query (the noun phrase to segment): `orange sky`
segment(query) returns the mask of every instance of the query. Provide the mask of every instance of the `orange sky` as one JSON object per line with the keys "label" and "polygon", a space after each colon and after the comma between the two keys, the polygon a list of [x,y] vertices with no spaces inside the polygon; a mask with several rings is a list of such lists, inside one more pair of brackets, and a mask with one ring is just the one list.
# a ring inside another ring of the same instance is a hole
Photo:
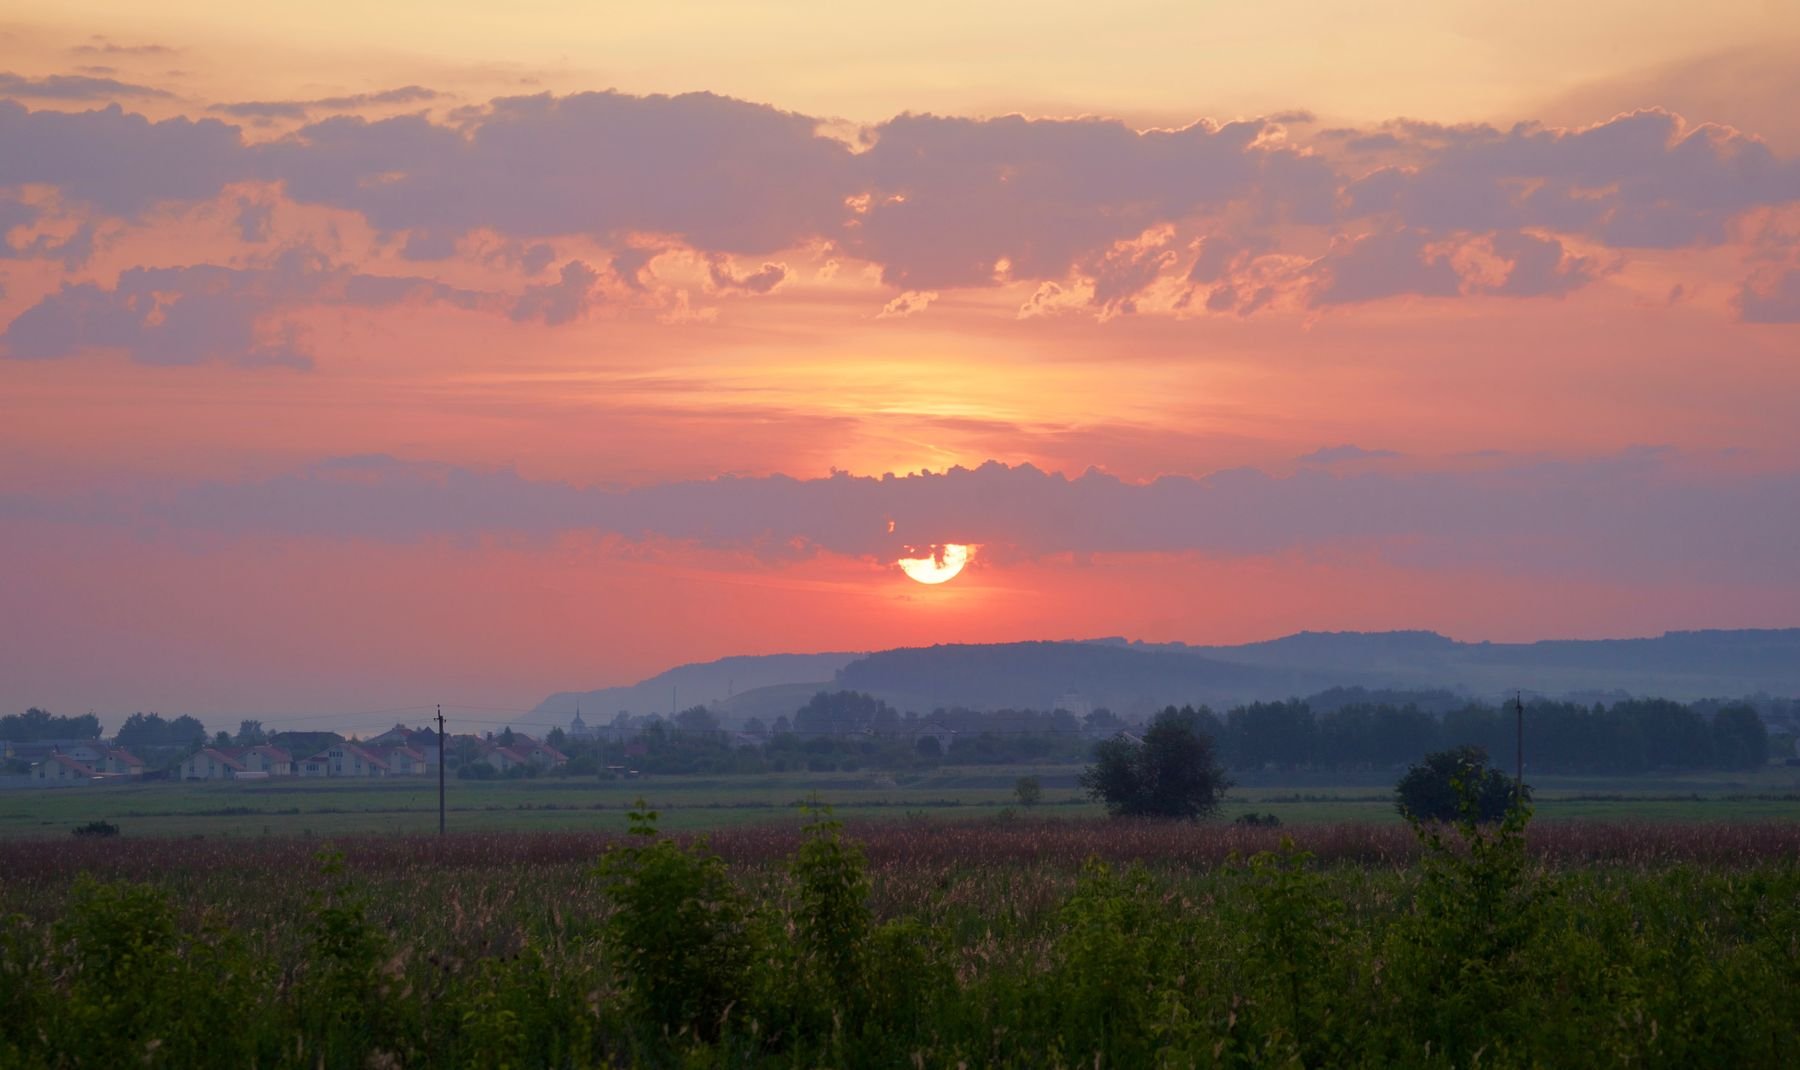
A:
{"label": "orange sky", "polygon": [[[324,715],[436,700],[528,707],[549,691],[627,683],[682,661],[744,653],[1110,634],[1234,642],[1304,629],[1432,628],[1467,639],[1651,634],[1667,628],[1791,625],[1800,576],[1778,537],[1800,520],[1800,129],[1792,115],[1800,10],[1788,4],[1652,5],[1305,4],[915,5],[901,13],[815,4],[275,4],[253,10],[181,0],[157,6],[77,1],[0,29],[0,144],[0,548],[9,563],[0,647],[0,708]],[[911,584],[893,566],[895,540],[982,542],[976,566],[941,588]],[[827,480],[960,467],[957,479]]]}

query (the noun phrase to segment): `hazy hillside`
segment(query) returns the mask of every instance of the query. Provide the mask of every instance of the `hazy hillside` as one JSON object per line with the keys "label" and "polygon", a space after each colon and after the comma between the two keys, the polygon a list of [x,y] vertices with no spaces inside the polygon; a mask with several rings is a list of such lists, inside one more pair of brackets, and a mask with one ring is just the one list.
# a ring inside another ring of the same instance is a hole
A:
{"label": "hazy hillside", "polygon": [[670,710],[672,686],[679,689],[678,705],[715,704],[729,721],[789,714],[820,687],[870,691],[899,708],[924,712],[940,706],[1046,708],[1081,704],[1133,715],[1170,703],[1203,702],[1219,708],[1241,702],[1304,696],[1335,687],[1441,689],[1492,701],[1514,689],[1543,695],[1622,693],[1689,699],[1753,694],[1800,695],[1800,629],[1675,632],[1651,639],[1555,640],[1519,644],[1463,643],[1430,632],[1306,633],[1237,646],[1146,644],[1121,639],[932,646],[871,653],[739,657],[673,669],[633,687],[553,695],[528,720],[566,722],[578,699],[589,721],[608,720],[621,708],[640,714]]}
{"label": "hazy hillside", "polygon": [[[749,698],[761,689],[791,685],[817,685],[799,688],[799,706],[818,687],[829,687],[837,671],[862,655],[854,653],[823,653],[732,656],[708,663],[681,665],[631,686],[551,694],[518,723],[566,725],[578,707],[589,724],[607,724],[622,710],[641,716],[656,713],[668,716],[672,711],[699,705],[731,704],[734,697]],[[761,707],[752,700],[747,705],[746,717],[761,712]]]}

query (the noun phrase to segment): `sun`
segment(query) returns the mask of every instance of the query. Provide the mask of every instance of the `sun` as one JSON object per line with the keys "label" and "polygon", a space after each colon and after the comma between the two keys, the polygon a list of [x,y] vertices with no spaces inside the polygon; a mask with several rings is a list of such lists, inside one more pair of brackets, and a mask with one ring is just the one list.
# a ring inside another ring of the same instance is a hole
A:
{"label": "sun", "polygon": [[925,555],[900,558],[897,563],[907,576],[920,583],[931,585],[941,584],[957,576],[970,559],[973,549],[970,545],[946,543],[927,547]]}

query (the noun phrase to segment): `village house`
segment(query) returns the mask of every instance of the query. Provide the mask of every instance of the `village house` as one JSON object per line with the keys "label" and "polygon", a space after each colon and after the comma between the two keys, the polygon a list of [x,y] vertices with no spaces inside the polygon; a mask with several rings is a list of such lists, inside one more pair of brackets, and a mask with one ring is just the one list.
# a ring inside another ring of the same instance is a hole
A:
{"label": "village house", "polygon": [[913,744],[916,749],[925,739],[931,739],[936,744],[939,755],[948,754],[957,734],[953,729],[934,721],[920,726],[913,735]]}
{"label": "village house", "polygon": [[390,775],[424,775],[427,771],[427,755],[418,748],[411,746],[395,746],[380,749],[370,748],[371,752],[388,763]]}
{"label": "village house", "polygon": [[529,766],[544,770],[552,769],[567,763],[567,756],[558,750],[521,733],[514,732],[509,744],[503,745],[492,738],[478,741],[481,750],[480,759],[502,774],[518,766]]}
{"label": "village house", "polygon": [[269,776],[286,776],[294,774],[294,765],[291,755],[285,750],[269,745],[259,745],[238,750],[224,752],[234,757],[243,764],[246,770],[265,774]]}
{"label": "village house", "polygon": [[336,777],[379,777],[388,775],[390,768],[387,762],[358,743],[347,741],[326,749],[328,775]]}
{"label": "village house", "polygon": [[141,776],[145,771],[145,762],[124,749],[116,747],[107,747],[99,759],[91,764],[97,772],[127,776]]}
{"label": "village house", "polygon": [[62,753],[53,753],[33,767],[32,774],[35,780],[48,784],[72,784],[92,782],[96,777],[96,771],[91,767]]}
{"label": "village house", "polygon": [[180,778],[184,780],[202,780],[229,779],[246,770],[246,766],[236,758],[218,749],[206,747],[191,755],[180,764]]}

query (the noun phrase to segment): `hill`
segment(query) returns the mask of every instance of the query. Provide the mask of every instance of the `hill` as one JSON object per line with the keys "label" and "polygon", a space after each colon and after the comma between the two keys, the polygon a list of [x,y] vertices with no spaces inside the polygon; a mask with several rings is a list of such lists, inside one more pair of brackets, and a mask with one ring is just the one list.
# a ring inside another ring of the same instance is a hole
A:
{"label": "hill", "polygon": [[951,644],[858,654],[747,656],[676,668],[632,687],[552,695],[527,720],[566,723],[578,700],[590,722],[608,719],[621,708],[640,714],[670,710],[672,687],[682,707],[706,702],[731,721],[790,713],[816,689],[843,688],[872,692],[901,710],[1106,707],[1123,714],[1140,714],[1169,703],[1202,702],[1220,708],[1248,701],[1284,699],[1341,687],[1436,692],[1494,701],[1513,690],[1559,696],[1658,696],[1684,700],[1757,694],[1800,695],[1800,629],[1672,631],[1659,637],[1609,640],[1547,640],[1529,643],[1465,643],[1427,631],[1304,633],[1234,646],[1141,643],[1120,638],[992,644]]}

